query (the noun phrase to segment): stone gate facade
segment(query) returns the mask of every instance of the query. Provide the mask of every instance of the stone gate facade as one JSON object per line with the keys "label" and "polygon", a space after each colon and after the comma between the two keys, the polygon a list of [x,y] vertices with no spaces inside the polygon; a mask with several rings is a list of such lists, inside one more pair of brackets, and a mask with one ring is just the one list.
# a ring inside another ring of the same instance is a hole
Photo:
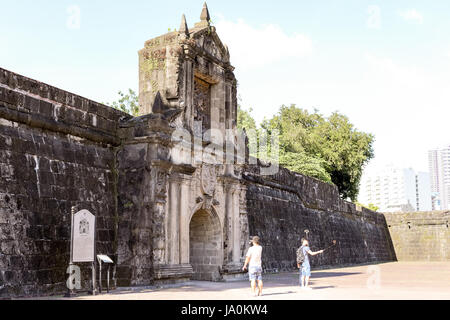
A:
{"label": "stone gate facade", "polygon": [[[148,41],[139,53],[139,78],[141,117],[133,117],[111,108],[0,68],[0,297],[60,293],[65,291],[70,249],[70,213],[72,207],[90,210],[97,218],[96,245],[97,253],[110,255],[115,262],[114,280],[116,286],[139,286],[178,282],[190,279],[224,281],[243,277],[241,270],[250,235],[260,235],[264,248],[263,267],[265,271],[292,270],[295,266],[295,251],[305,229],[309,229],[314,248],[326,247],[334,238],[340,244],[328,254],[313,258],[314,266],[339,265],[396,260],[395,255],[384,216],[356,206],[341,199],[336,187],[282,168],[269,175],[261,175],[269,165],[247,156],[246,143],[237,129],[237,86],[228,48],[221,41],[210,21],[208,9],[205,4],[199,22],[189,28],[183,15],[180,29]],[[82,265],[84,288],[88,288],[89,269]]]}
{"label": "stone gate facade", "polygon": [[[128,265],[135,273],[133,284],[148,284],[149,277],[145,270],[154,269],[154,281],[183,280],[191,278],[207,280],[218,280],[236,273],[240,270],[244,247],[241,240],[248,239],[248,227],[241,225],[241,216],[245,209],[245,186],[241,180],[242,165],[236,165],[235,156],[237,152],[234,144],[223,153],[224,137],[234,140],[236,133],[237,100],[236,95],[236,82],[227,47],[220,40],[214,27],[210,25],[208,9],[205,4],[201,16],[201,21],[189,30],[184,15],[179,31],[169,33],[146,42],[139,54],[140,99],[142,118],[130,120],[124,132],[126,142],[118,157],[119,167],[125,167],[140,157],[148,168],[141,185],[135,185],[138,189],[125,192],[119,191],[121,201],[132,201],[136,190],[149,193],[144,195],[148,202],[144,207],[142,202],[133,203],[133,209],[140,211],[138,224],[139,234],[152,234],[152,239],[142,239],[148,246],[144,246],[129,259],[129,252],[119,244],[119,266]],[[150,252],[153,258],[141,263]],[[144,227],[150,218],[153,224]],[[232,159],[226,162],[227,157]]]}

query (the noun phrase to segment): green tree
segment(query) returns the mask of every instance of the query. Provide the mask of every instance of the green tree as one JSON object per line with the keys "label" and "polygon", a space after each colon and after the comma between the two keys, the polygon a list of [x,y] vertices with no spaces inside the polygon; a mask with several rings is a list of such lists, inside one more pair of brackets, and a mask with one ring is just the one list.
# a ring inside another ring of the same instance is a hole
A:
{"label": "green tree", "polygon": [[139,116],[139,105],[138,96],[132,89],[128,89],[128,93],[126,94],[121,91],[118,93],[120,97],[117,101],[112,102],[111,104],[107,103],[107,105],[136,117]]}
{"label": "green tree", "polygon": [[371,203],[367,205],[362,204],[358,202],[354,202],[355,204],[368,209],[373,211],[376,212],[379,210],[379,207]]}
{"label": "green tree", "polygon": [[[247,135],[249,138],[249,144],[254,143],[258,146],[259,140],[259,135],[260,131],[257,127],[256,122],[251,114],[253,110],[250,107],[248,110],[244,109],[239,105],[238,106],[237,123],[237,127],[242,130],[245,130]],[[257,158],[261,158],[258,151],[254,152],[254,149],[250,148],[250,156]],[[252,132],[257,135],[254,136],[255,140],[251,141],[252,137]]]}
{"label": "green tree", "polygon": [[359,191],[359,186],[363,168],[374,155],[373,148],[374,136],[360,131],[356,130],[347,117],[335,112],[326,121],[319,125],[315,139],[320,144],[320,156],[325,160],[328,165],[328,171],[332,177],[332,181],[337,185],[343,198],[349,198],[356,201]]}
{"label": "green tree", "polygon": [[[337,186],[342,197],[356,200],[359,190],[359,185],[363,168],[373,156],[373,135],[358,131],[347,117],[336,112],[327,118],[322,115],[316,110],[312,113],[293,105],[281,107],[279,113],[269,120],[263,121],[262,128],[269,133],[276,128],[280,133],[280,148],[284,166],[290,169],[303,170],[299,162],[312,158],[322,161],[316,162],[310,161],[317,172],[315,176],[324,181],[328,182],[326,177],[319,173],[325,170],[331,178],[332,182]],[[283,152],[288,153],[300,154],[303,156],[283,156]]]}
{"label": "green tree", "polygon": [[[332,183],[331,178],[325,168],[325,163],[322,159],[312,156],[311,156],[304,152],[294,152],[299,148],[280,148],[279,153],[279,157],[273,158],[270,143],[266,146],[259,145],[259,150],[256,154],[251,153],[251,155],[267,161],[277,161],[281,165],[292,171],[316,178],[328,183]],[[259,134],[264,133],[269,137],[274,133],[274,129],[280,129],[280,126],[270,126],[275,122],[268,120],[264,120],[262,124],[262,129],[257,128],[256,123],[251,114],[252,109],[246,110],[238,106],[238,119],[237,124],[239,129],[244,129],[248,132],[251,130],[255,130],[258,135],[257,143],[259,144],[260,140]],[[283,139],[284,143],[290,139]],[[268,143],[270,141],[268,137],[267,139]],[[298,143],[298,147],[302,146]]]}
{"label": "green tree", "polygon": [[238,105],[237,126],[238,128],[247,130],[257,130],[257,126],[256,123],[251,114],[253,110],[250,108],[247,110],[243,109],[240,105]]}
{"label": "green tree", "polygon": [[331,177],[325,168],[325,162],[321,159],[311,156],[303,152],[296,153],[292,152],[287,152],[280,150],[279,164],[288,169],[295,172],[301,173],[308,176],[316,178],[320,180],[328,183],[332,183]]}

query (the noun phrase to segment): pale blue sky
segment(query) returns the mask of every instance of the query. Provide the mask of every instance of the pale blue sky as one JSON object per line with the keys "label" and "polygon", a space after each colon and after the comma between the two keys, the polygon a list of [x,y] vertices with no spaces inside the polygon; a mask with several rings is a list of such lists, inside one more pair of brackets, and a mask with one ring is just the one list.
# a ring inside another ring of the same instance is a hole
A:
{"label": "pale blue sky", "polygon": [[[374,133],[377,138],[375,146],[376,157],[371,166],[380,166],[389,163],[418,170],[427,170],[427,149],[450,143],[448,129],[450,122],[450,2],[446,0],[424,1],[366,1],[362,0],[334,1],[227,1],[209,0],[208,4],[213,21],[222,40],[228,44],[239,82],[239,92],[244,106],[253,108],[253,115],[259,121],[274,114],[281,105],[293,103],[311,110],[315,107],[325,114],[337,110],[349,116],[352,122],[361,130]],[[22,0],[12,1],[0,0],[0,67],[10,70],[101,102],[115,100],[118,90],[137,89],[138,69],[137,52],[146,40],[179,27],[181,14],[185,13],[190,26],[199,20],[203,1],[108,1]],[[73,18],[78,7],[80,13],[79,26]]]}

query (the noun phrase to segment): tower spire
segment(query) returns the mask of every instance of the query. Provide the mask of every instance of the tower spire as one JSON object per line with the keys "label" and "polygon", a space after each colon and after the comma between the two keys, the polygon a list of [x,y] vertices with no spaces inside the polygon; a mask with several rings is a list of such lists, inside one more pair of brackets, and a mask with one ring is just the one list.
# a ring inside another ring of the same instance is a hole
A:
{"label": "tower spire", "polygon": [[209,12],[206,1],[203,6],[203,7],[200,18],[201,20],[201,22],[207,22],[209,26],[210,20],[210,16]]}
{"label": "tower spire", "polygon": [[186,20],[185,14],[182,15],[181,25],[179,31],[180,35],[184,38],[188,38],[189,36],[189,31],[188,26]]}

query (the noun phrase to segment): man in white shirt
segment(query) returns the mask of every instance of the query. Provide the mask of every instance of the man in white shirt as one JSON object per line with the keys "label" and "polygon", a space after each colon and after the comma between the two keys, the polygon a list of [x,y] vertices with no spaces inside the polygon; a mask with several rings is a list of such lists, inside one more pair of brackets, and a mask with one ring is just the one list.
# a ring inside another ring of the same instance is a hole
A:
{"label": "man in white shirt", "polygon": [[[260,238],[256,235],[252,240],[253,245],[248,251],[243,269],[243,271],[247,270],[247,266],[249,266],[248,270],[249,274],[249,278],[251,283],[251,287],[252,291],[255,296],[261,296],[263,288],[262,273],[262,266],[261,262],[262,252],[262,246],[258,243],[260,243]],[[258,282],[258,294],[256,294],[256,282]]]}

